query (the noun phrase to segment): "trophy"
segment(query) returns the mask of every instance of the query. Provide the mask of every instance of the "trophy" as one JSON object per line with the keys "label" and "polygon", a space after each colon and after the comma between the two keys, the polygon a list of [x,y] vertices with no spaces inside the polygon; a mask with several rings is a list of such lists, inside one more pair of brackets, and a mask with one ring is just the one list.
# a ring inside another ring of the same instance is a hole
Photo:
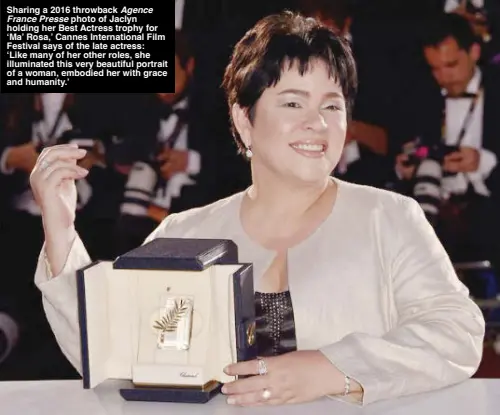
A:
{"label": "trophy", "polygon": [[77,284],[83,379],[83,388],[93,388],[108,379],[121,379],[130,381],[130,387],[120,389],[121,396],[127,400],[202,403],[207,402],[220,391],[222,384],[236,378],[223,373],[223,368],[229,364],[256,358],[254,291],[252,265],[239,263],[236,244],[228,240],[172,238],[157,238],[119,257],[114,261],[98,261],[78,271]]}

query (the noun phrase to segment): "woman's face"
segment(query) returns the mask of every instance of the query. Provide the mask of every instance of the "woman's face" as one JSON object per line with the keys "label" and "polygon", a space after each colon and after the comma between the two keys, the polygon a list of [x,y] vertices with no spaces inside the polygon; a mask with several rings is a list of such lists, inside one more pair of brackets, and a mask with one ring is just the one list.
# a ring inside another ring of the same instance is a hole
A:
{"label": "woman's face", "polygon": [[[253,154],[252,169],[259,174],[275,174],[288,181],[315,183],[327,179],[340,159],[345,140],[347,124],[346,106],[341,87],[329,74],[326,64],[319,60],[314,60],[310,66],[308,71],[301,76],[296,65],[284,70],[280,79],[276,85],[265,90],[256,104],[254,122],[250,123],[247,118],[236,125],[246,146],[251,145]],[[241,119],[242,110],[238,109]]]}

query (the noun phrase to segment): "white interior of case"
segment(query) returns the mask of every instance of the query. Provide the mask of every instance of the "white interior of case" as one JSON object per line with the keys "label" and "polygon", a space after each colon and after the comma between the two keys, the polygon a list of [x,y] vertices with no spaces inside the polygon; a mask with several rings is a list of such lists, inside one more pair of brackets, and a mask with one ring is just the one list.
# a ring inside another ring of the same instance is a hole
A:
{"label": "white interior of case", "polygon": [[[203,271],[114,270],[111,262],[101,262],[84,271],[90,388],[93,388],[108,379],[127,379],[141,385],[159,385],[200,386],[214,380],[224,383],[235,379],[222,371],[225,366],[236,361],[236,340],[234,310],[233,274],[240,269],[242,265],[215,265]],[[160,350],[157,346],[158,333],[153,327],[154,321],[160,317],[161,296],[167,294],[167,286],[169,295],[188,295],[194,297],[192,332],[190,349],[186,351],[171,349]]]}

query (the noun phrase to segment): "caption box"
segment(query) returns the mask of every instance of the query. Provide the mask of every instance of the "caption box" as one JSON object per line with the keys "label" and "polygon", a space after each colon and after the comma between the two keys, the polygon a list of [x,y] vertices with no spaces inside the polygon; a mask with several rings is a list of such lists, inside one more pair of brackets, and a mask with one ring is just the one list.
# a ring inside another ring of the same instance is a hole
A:
{"label": "caption box", "polygon": [[138,2],[128,5],[123,3],[97,6],[93,3],[82,0],[79,5],[46,5],[44,1],[37,2],[35,6],[18,6],[11,4],[2,4],[2,18],[1,61],[2,71],[0,92],[106,92],[174,92],[175,26],[175,2],[171,0],[159,2]]}

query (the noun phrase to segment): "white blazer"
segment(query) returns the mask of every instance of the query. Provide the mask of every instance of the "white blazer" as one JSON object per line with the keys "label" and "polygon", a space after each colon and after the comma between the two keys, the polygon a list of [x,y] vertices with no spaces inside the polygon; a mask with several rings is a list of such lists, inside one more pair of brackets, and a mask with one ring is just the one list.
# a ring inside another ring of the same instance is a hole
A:
{"label": "white blazer", "polygon": [[[338,369],[361,384],[364,389],[363,404],[442,388],[465,380],[474,374],[481,360],[485,325],[481,311],[469,297],[467,289],[458,279],[449,258],[415,200],[391,192],[352,184],[334,178],[338,186],[337,200],[330,215],[310,237],[290,249],[288,255],[288,280],[293,304],[298,349],[319,349]],[[239,216],[244,191],[207,206],[168,216],[149,237],[221,238],[233,240],[238,245],[240,261],[254,263],[255,289],[259,289],[259,281],[275,254],[252,241],[242,228]],[[42,293],[46,315],[62,351],[77,370],[81,370],[75,270],[91,263],[81,240],[77,237],[61,274],[49,279],[41,252],[34,280]]]}

